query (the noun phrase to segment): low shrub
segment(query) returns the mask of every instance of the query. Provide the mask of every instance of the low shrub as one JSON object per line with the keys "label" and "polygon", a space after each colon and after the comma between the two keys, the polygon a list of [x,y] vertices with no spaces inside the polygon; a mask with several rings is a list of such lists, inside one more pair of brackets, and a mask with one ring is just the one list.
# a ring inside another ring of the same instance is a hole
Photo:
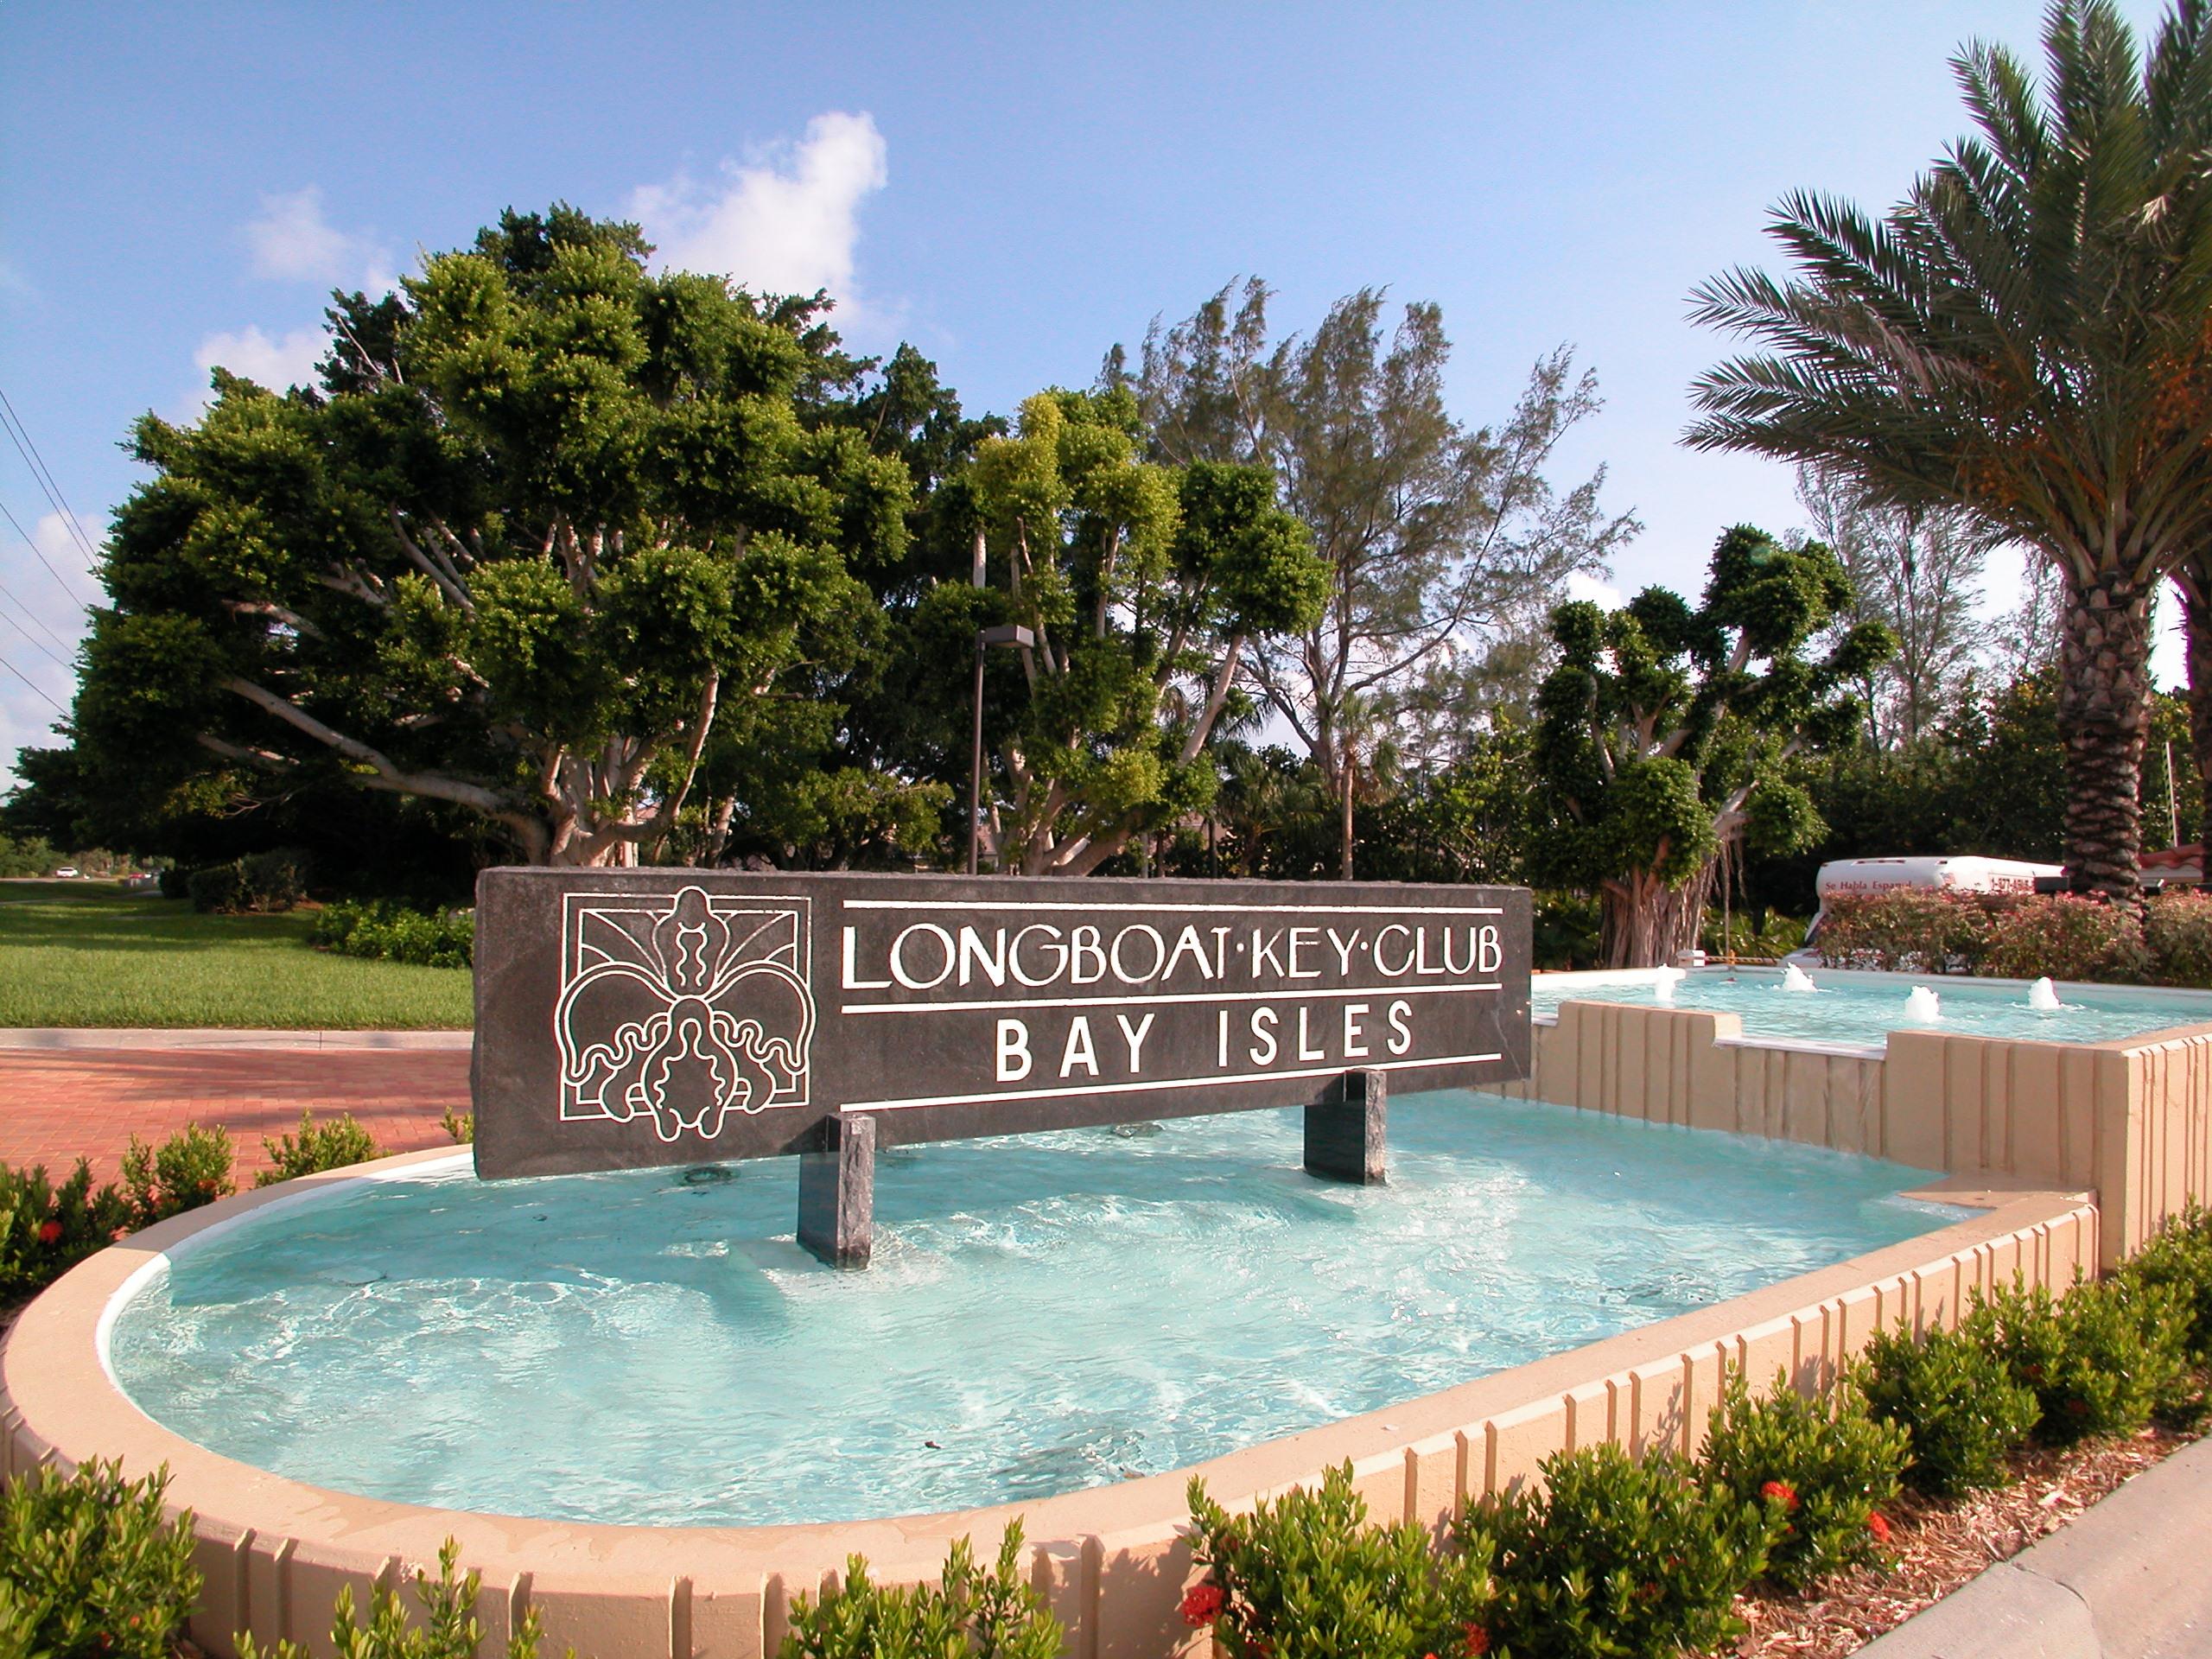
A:
{"label": "low shrub", "polygon": [[1988,905],[1972,894],[1901,887],[1871,895],[1830,898],[1816,946],[1825,966],[1899,972],[1979,972],[1989,942],[1993,920]]}
{"label": "low shrub", "polygon": [[157,879],[159,896],[168,899],[185,899],[190,897],[189,881],[192,872],[181,866],[168,865],[159,869]]}
{"label": "low shrub", "polygon": [[137,1482],[124,1479],[119,1464],[92,1461],[67,1477],[49,1468],[35,1469],[0,1491],[0,1654],[48,1659],[170,1659],[200,1590],[201,1577],[193,1562],[193,1537],[188,1513],[171,1523],[162,1514],[167,1469]]}
{"label": "low shrub", "polygon": [[2212,894],[2196,889],[2177,889],[2151,898],[2144,910],[2143,937],[2151,961],[2151,976],[2160,984],[2212,989]]}
{"label": "low shrub", "polygon": [[1496,1592],[1489,1569],[1493,1546],[1487,1534],[1476,1532],[1440,1556],[1426,1529],[1407,1522],[1385,1528],[1371,1525],[1347,1463],[1325,1472],[1319,1491],[1294,1490],[1275,1501],[1262,1500],[1249,1515],[1231,1516],[1208,1496],[1202,1480],[1193,1478],[1189,1489],[1193,1556],[1206,1574],[1184,1598],[1182,1615],[1193,1628],[1211,1628],[1218,1649],[1236,1659],[1424,1659],[1424,1655],[1478,1655],[1489,1649]]}
{"label": "low shrub", "polygon": [[[420,1613],[410,1618],[396,1591],[381,1584],[372,1591],[368,1624],[358,1624],[352,1587],[341,1588],[335,1600],[330,1646],[344,1659],[476,1659],[484,1632],[474,1610],[480,1588],[480,1574],[474,1571],[457,1577],[458,1544],[449,1538],[440,1550],[436,1580],[417,1568],[412,1579]],[[507,1659],[535,1659],[542,1636],[541,1617],[534,1605],[526,1608],[512,1630],[505,1646]],[[311,1659],[308,1648],[286,1639],[268,1649],[259,1646],[249,1632],[239,1632],[236,1641],[240,1659]]]}
{"label": "low shrub", "polygon": [[460,1113],[449,1107],[444,1111],[440,1125],[455,1144],[464,1145],[472,1144],[474,1137],[474,1112]]}
{"label": "low shrub", "polygon": [[257,1188],[309,1174],[368,1161],[379,1156],[381,1152],[369,1133],[348,1114],[318,1126],[308,1111],[304,1110],[296,1133],[263,1140],[263,1145],[274,1166],[257,1173],[255,1182]]}
{"label": "low shrub", "polygon": [[1008,1526],[993,1569],[979,1572],[968,1539],[952,1544],[939,1586],[879,1586],[868,1579],[864,1558],[851,1556],[840,1592],[817,1599],[802,1594],[791,1599],[789,1630],[779,1650],[779,1659],[1058,1659],[1064,1638],[1063,1630],[1021,1570],[1020,1522]]}
{"label": "low shrub", "polygon": [[49,1185],[43,1166],[20,1171],[0,1164],[0,1303],[13,1302],[35,1294],[75,1264],[107,1244],[130,1223],[130,1208],[111,1185],[93,1189],[89,1162],[79,1158],[71,1176],[58,1187]]}
{"label": "low shrub", "polygon": [[1993,1348],[1994,1322],[1986,1308],[1977,1308],[1955,1330],[1934,1329],[1917,1340],[1909,1332],[1878,1332],[1860,1355],[1859,1379],[1872,1416],[1904,1429],[1911,1454],[1903,1474],[1907,1484],[1934,1496],[1948,1497],[2001,1485],[2010,1476],[2008,1459],[2034,1430],[2041,1412],[2036,1392],[2014,1380],[2005,1358]]}
{"label": "low shrub", "polygon": [[2212,1363],[2212,1212],[2197,1205],[2193,1206],[2151,1240],[2120,1269],[2120,1281],[2142,1287],[2164,1287],[2171,1290],[2186,1324],[2183,1344],[2190,1357],[2200,1364]]}
{"label": "low shrub", "polygon": [[191,1125],[167,1139],[156,1149],[133,1135],[121,1161],[124,1198],[129,1208],[129,1224],[134,1230],[213,1202],[236,1191],[232,1174],[233,1154],[230,1137],[222,1128]]}
{"label": "low shrub", "polygon": [[2152,964],[2140,923],[2133,909],[2087,895],[2050,894],[2011,901],[1995,912],[1979,971],[1994,976],[2028,979],[2046,976],[2056,979],[2133,983],[2150,976]]}
{"label": "low shrub", "polygon": [[1767,1574],[1789,1590],[1872,1558],[1879,1545],[1872,1517],[1897,1494],[1910,1446],[1910,1434],[1900,1424],[1872,1417],[1859,1387],[1848,1376],[1824,1398],[1806,1398],[1789,1387],[1786,1375],[1777,1375],[1771,1393],[1761,1400],[1751,1397],[1745,1375],[1733,1372],[1712,1413],[1702,1460],[1709,1478],[1742,1503],[1767,1504],[1780,1518],[1780,1530],[1768,1556]]}
{"label": "low shrub", "polygon": [[2188,1313],[2173,1287],[2117,1280],[2098,1284],[2080,1284],[2062,1300],[2041,1287],[2012,1289],[1993,1300],[1993,1350],[2005,1362],[2015,1382],[2034,1391],[2039,1408],[2036,1436],[2048,1444],[2064,1445],[2091,1437],[2132,1433],[2146,1426],[2156,1412],[2177,1402],[2187,1371]]}
{"label": "low shrub", "polygon": [[1492,1636],[1517,1659],[1596,1659],[1599,1656],[1712,1650],[1743,1628],[1732,1610],[1735,1595],[1764,1572],[1783,1522],[1777,1505],[1741,1500],[1675,1453],[1657,1453],[1636,1460],[1611,1444],[1600,1444],[1548,1457],[1541,1466],[1544,1489],[1514,1491],[1468,1510],[1457,1529],[1462,1548],[1471,1552],[1489,1539],[1498,1599]]}
{"label": "low shrub", "polygon": [[427,913],[388,904],[339,903],[326,906],[317,918],[310,938],[315,945],[346,955],[435,967],[467,967],[474,962],[474,913],[465,909]]}
{"label": "low shrub", "polygon": [[293,849],[276,849],[194,870],[185,878],[185,892],[197,911],[203,912],[283,912],[294,908],[306,895],[308,855]]}

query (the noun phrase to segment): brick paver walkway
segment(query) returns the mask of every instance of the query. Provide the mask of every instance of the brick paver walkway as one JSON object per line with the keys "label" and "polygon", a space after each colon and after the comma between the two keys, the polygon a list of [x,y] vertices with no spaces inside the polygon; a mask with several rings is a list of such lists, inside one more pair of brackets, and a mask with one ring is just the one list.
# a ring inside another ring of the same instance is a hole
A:
{"label": "brick paver walkway", "polygon": [[59,1180],[79,1155],[92,1159],[96,1180],[113,1179],[131,1135],[156,1142],[192,1122],[226,1128],[234,1139],[241,1187],[266,1164],[261,1138],[296,1129],[302,1109],[313,1109],[318,1119],[350,1112],[389,1153],[452,1144],[440,1122],[446,1110],[468,1111],[467,1051],[286,1050],[133,1050],[0,1051],[0,1162],[18,1166],[41,1164]]}

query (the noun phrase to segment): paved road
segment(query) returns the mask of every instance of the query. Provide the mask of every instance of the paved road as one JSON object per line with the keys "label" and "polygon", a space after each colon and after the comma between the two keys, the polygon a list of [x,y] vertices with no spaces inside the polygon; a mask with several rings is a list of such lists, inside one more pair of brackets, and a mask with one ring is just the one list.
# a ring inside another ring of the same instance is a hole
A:
{"label": "paved road", "polygon": [[[112,1179],[131,1135],[157,1141],[191,1122],[223,1126],[233,1136],[242,1181],[266,1164],[261,1138],[296,1128],[303,1108],[321,1117],[350,1112],[387,1152],[401,1152],[451,1144],[440,1122],[446,1110],[468,1110],[467,1036],[437,1035],[396,1049],[351,1046],[374,1034],[331,1034],[328,1046],[270,1046],[269,1037],[228,1034],[207,1047],[170,1046],[194,1036],[172,1033],[71,1034],[68,1045],[32,1042],[29,1033],[5,1033],[15,1042],[0,1041],[0,1162],[18,1166],[43,1164],[58,1180],[81,1154],[92,1160],[97,1179]],[[89,1040],[113,1041],[116,1046],[81,1046]],[[317,1042],[310,1033],[290,1042]]]}
{"label": "paved road", "polygon": [[2073,1522],[1859,1651],[1862,1659],[2204,1659],[2212,1650],[2212,1446],[2203,1439],[2126,1484]]}

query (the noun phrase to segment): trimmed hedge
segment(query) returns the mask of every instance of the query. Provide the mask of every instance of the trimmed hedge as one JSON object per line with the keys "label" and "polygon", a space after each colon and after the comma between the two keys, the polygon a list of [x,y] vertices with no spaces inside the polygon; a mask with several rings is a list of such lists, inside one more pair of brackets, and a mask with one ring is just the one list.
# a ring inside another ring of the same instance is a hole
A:
{"label": "trimmed hedge", "polygon": [[167,1469],[139,1481],[125,1481],[118,1464],[93,1460],[66,1477],[48,1467],[33,1471],[0,1491],[0,1654],[40,1659],[172,1659],[203,1582],[193,1561],[194,1541],[189,1512],[169,1522],[162,1514]]}
{"label": "trimmed hedge", "polygon": [[1816,948],[1825,966],[1897,972],[1974,975],[2212,988],[2212,894],[2193,889],[2159,893],[2137,910],[2082,894],[1997,895],[1901,888],[1872,895],[1831,899]]}
{"label": "trimmed hedge", "polygon": [[2202,1413],[2205,1375],[2184,1368],[2201,1310],[2212,1311],[2212,1217],[2196,1210],[2169,1229],[2112,1280],[2079,1286],[2063,1300],[2022,1288],[1975,1305],[1956,1331],[1880,1334],[1825,1399],[1804,1399],[1786,1389],[1754,1401],[1740,1375],[1731,1378],[1697,1461],[1663,1452],[1637,1461],[1608,1443],[1557,1454],[1542,1463],[1541,1481],[1470,1506],[1438,1553],[1418,1525],[1374,1527],[1352,1488],[1350,1465],[1327,1473],[1318,1492],[1296,1491],[1232,1516],[1192,1484],[1192,1548],[1203,1575],[1184,1598],[1183,1616],[1237,1659],[1452,1659],[1510,1650],[1518,1659],[1592,1659],[1712,1650],[1738,1628],[1733,1599],[1763,1576],[1791,1591],[1883,1554],[1891,1541],[1886,1506],[1904,1482],[1946,1497],[2005,1482],[2012,1457],[2036,1433],[2054,1440],[2131,1431],[2154,1415],[2181,1421]]}
{"label": "trimmed hedge", "polygon": [[464,909],[427,913],[383,902],[366,904],[342,903],[327,906],[318,915],[309,938],[312,944],[345,955],[435,967],[469,967],[474,962],[474,912]]}
{"label": "trimmed hedge", "polygon": [[[236,913],[289,911],[305,898],[309,859],[305,853],[293,849],[276,849],[191,871],[183,880],[184,890],[196,912]],[[172,884],[165,873],[162,888],[165,897],[171,893]]]}

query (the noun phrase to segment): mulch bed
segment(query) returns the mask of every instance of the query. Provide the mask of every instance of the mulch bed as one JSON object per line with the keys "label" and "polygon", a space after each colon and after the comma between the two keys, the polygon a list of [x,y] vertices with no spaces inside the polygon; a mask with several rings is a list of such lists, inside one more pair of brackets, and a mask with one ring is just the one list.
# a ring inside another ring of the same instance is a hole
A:
{"label": "mulch bed", "polygon": [[1892,1527],[1891,1560],[1884,1566],[1858,1568],[1796,1596],[1756,1594],[1744,1599],[1738,1608],[1751,1627],[1732,1650],[1740,1659],[1839,1659],[1896,1627],[1985,1571],[2056,1529],[2133,1476],[2191,1443],[2196,1435],[2154,1427],[2133,1436],[2058,1451],[2035,1448],[2015,1457],[2013,1484],[1961,1500],[1937,1502],[1908,1492],[1884,1510]]}

